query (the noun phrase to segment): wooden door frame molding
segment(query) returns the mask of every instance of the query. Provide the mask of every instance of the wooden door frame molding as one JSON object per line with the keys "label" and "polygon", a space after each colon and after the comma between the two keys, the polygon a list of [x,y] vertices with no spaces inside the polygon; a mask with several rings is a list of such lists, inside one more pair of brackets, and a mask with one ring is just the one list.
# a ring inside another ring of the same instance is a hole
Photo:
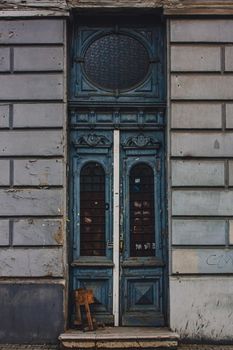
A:
{"label": "wooden door frame molding", "polygon": [[67,4],[69,9],[101,9],[105,8],[110,10],[115,8],[130,9],[145,9],[149,10],[154,9],[162,9],[165,15],[228,15],[226,16],[233,15],[233,0],[225,0],[224,2],[219,0],[143,0],[145,1],[137,0],[120,0],[122,1],[116,0],[67,0]]}

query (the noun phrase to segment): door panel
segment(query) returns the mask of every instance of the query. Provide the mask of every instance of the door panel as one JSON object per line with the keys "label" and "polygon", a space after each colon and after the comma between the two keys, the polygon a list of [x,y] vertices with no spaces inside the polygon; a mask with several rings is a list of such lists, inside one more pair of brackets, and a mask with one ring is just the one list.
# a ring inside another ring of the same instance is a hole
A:
{"label": "door panel", "polygon": [[122,326],[163,326],[165,322],[162,299],[163,287],[162,269],[156,268],[158,269],[148,268],[131,267],[129,268],[123,268],[122,277]]}
{"label": "door panel", "polygon": [[121,299],[122,325],[155,326],[164,326],[163,289],[164,258],[162,238],[163,216],[162,194],[161,190],[163,174],[163,134],[159,132],[131,132],[121,132],[121,161],[122,165],[121,169],[122,189],[121,214],[121,238],[124,242],[121,254]]}
{"label": "door panel", "polygon": [[73,225],[72,229],[73,235],[72,273],[73,285],[73,289],[82,288],[91,288],[95,296],[95,302],[93,309],[96,319],[107,324],[113,324],[112,305],[112,271],[113,267],[112,256],[112,155],[112,131],[101,131],[95,130],[94,133],[89,130],[73,131],[71,135],[72,157],[72,172],[73,176],[72,187],[72,218]]}
{"label": "door panel", "polygon": [[[81,232],[80,228],[90,234],[90,230],[95,230],[95,237],[99,227],[104,225],[104,251],[102,255],[112,260],[112,252],[107,243],[112,241],[112,219],[111,215],[112,207],[112,195],[111,191],[112,183],[112,131],[90,133],[90,131],[76,131],[72,133],[72,155],[73,191],[73,202],[72,206],[73,214],[73,232],[76,232],[73,243],[74,255],[74,260],[86,255],[81,253],[80,247],[81,241]],[[82,177],[82,172],[87,165],[97,164],[101,168],[104,175],[102,177],[97,174],[88,175],[84,173]],[[90,256],[99,256],[92,252]],[[104,183],[97,183],[103,180],[104,176]],[[85,183],[85,176],[88,181]],[[81,202],[83,206],[81,209]],[[85,216],[84,214],[90,214]],[[104,213],[105,217],[103,218]]]}
{"label": "door panel", "polygon": [[114,318],[112,312],[112,266],[104,269],[104,264],[98,267],[96,266],[89,267],[85,266],[76,266],[73,273],[73,279],[74,289],[80,288],[91,289],[93,290],[95,303],[91,305],[92,313],[97,321],[109,325],[114,325]]}

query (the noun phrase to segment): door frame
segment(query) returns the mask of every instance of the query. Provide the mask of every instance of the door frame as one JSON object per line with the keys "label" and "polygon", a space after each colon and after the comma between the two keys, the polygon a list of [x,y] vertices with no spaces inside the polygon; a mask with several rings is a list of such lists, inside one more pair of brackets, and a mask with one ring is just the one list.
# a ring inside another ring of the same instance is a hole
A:
{"label": "door frame", "polygon": [[114,322],[114,326],[119,326],[120,320],[120,130],[114,130],[113,133],[113,265],[114,263],[113,272],[113,308]]}
{"label": "door frame", "polygon": [[[113,269],[113,306],[114,322],[115,326],[119,326],[120,320],[120,257],[119,253],[120,249],[120,185],[120,133],[119,129],[113,129],[113,161],[114,165],[113,170],[113,189],[114,193],[113,200],[113,263],[115,267]],[[164,249],[166,256],[166,260],[167,262],[164,274],[164,285],[168,286],[168,245],[167,237],[164,237],[167,230],[167,211],[164,211],[164,228],[163,230],[164,238],[166,242],[166,248]],[[165,115],[165,111],[166,105],[164,101],[158,104],[158,100],[154,105],[155,109],[160,108],[164,111],[161,114]],[[167,191],[164,177],[163,190],[164,190],[163,197],[165,202],[167,203]],[[74,102],[71,97],[70,108],[72,109],[74,105],[76,109],[79,105],[82,106],[79,101]],[[164,303],[168,305],[167,301],[168,299],[168,288],[164,288]],[[71,194],[69,201],[71,217],[72,217],[73,199]],[[166,321],[167,323],[168,307],[164,308]],[[165,143],[166,146],[166,132],[163,128]],[[164,154],[164,162],[166,158],[166,154]],[[113,109],[114,104],[110,105]],[[72,193],[72,184],[70,187]],[[132,16],[128,15],[129,19]],[[164,76],[164,83],[165,81],[165,74]],[[72,179],[72,174],[70,174]]]}

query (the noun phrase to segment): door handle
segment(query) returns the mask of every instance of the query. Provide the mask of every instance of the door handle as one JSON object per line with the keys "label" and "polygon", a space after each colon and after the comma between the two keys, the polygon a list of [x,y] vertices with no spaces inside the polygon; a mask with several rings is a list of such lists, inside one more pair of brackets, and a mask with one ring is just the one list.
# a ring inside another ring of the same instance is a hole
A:
{"label": "door handle", "polygon": [[124,249],[124,240],[122,239],[120,239],[120,253],[123,253]]}
{"label": "door handle", "polygon": [[105,203],[105,209],[106,211],[109,210],[109,203]]}

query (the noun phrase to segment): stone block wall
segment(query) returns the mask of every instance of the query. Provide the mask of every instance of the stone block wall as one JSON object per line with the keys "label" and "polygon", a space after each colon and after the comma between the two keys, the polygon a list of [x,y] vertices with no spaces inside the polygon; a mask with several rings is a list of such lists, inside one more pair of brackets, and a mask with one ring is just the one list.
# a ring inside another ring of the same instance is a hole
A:
{"label": "stone block wall", "polygon": [[[54,343],[64,328],[67,309],[65,298],[67,278],[66,269],[66,237],[65,233],[66,201],[66,123],[65,20],[49,19],[0,20],[0,204],[0,343]],[[168,35],[170,43],[168,56],[169,66],[170,112],[168,130],[169,140],[170,188],[171,199],[170,218],[171,253],[170,260],[170,324],[172,329],[178,331],[182,338],[204,341],[233,341],[233,335],[233,176],[233,19],[194,19],[171,19]]]}
{"label": "stone block wall", "polygon": [[65,20],[56,18],[50,19],[0,20],[0,169],[0,308],[1,312],[0,329],[0,342],[23,343],[55,343],[59,334],[64,330],[65,290],[66,257],[65,248],[66,241],[65,234],[66,200],[65,190],[66,182],[65,172],[66,144],[66,114],[65,101],[66,97],[65,66]]}
{"label": "stone block wall", "polygon": [[233,341],[233,293],[233,154],[233,21],[229,19],[211,19],[171,19],[169,36],[170,42],[169,56],[170,74],[170,134],[171,198],[171,246],[170,307],[171,328],[180,333],[182,338],[206,341]]}

